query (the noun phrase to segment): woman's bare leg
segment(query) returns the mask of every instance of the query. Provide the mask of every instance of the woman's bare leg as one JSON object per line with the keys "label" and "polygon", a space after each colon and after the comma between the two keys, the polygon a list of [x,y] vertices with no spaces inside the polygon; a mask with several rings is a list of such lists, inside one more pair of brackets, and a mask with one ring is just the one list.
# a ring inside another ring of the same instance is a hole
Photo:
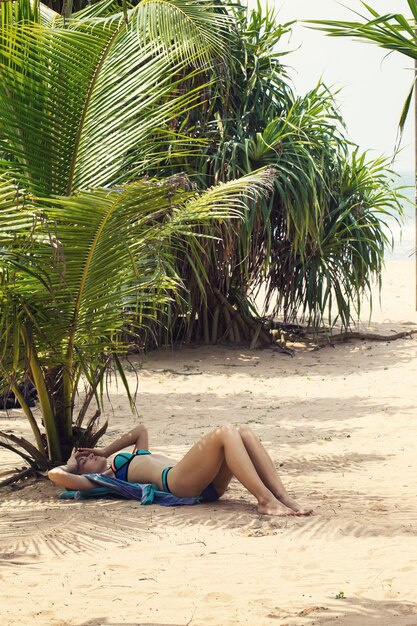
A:
{"label": "woman's bare leg", "polygon": [[226,461],[224,460],[217,474],[211,483],[217,493],[221,496],[225,493],[233,477],[233,473],[232,473],[227,465]]}
{"label": "woman's bare leg", "polygon": [[172,468],[169,475],[169,485],[172,492],[178,496],[190,496],[198,494],[218,476],[224,461],[225,461],[230,471],[258,501],[258,511],[263,514],[274,515],[295,515],[294,511],[282,504],[260,478],[249,456],[238,430],[231,426],[224,426],[204,436],[197,444],[195,444],[179,463]]}
{"label": "woman's bare leg", "polygon": [[[241,436],[243,443],[254,466],[260,478],[265,485],[279,501],[299,515],[310,515],[313,509],[303,509],[294,499],[290,497],[283,484],[272,460],[268,453],[258,438],[250,427],[246,426],[236,428]],[[219,495],[224,494],[233,476],[225,461],[223,463],[218,473],[211,483]]]}
{"label": "woman's bare leg", "polygon": [[312,513],[312,509],[306,510],[301,507],[294,499],[289,496],[278,474],[274,464],[271,458],[266,450],[251,428],[245,426],[237,427],[245,447],[252,462],[260,478],[267,488],[273,493],[276,498],[286,506],[294,511],[299,515],[308,515]]}

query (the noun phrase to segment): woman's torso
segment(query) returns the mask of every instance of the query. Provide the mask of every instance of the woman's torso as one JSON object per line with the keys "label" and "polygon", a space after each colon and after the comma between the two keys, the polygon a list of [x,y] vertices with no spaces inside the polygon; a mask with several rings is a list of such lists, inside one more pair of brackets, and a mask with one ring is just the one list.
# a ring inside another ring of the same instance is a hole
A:
{"label": "woman's torso", "polygon": [[[163,469],[169,466],[174,466],[176,461],[160,454],[146,454],[142,453],[137,455],[133,455],[128,462],[127,473],[124,473],[128,482],[134,482],[146,484],[151,483],[155,484],[162,490],[162,484],[161,477]],[[105,473],[115,477],[119,473],[120,478],[124,472],[115,472],[111,469]],[[117,455],[114,456],[116,460]]]}

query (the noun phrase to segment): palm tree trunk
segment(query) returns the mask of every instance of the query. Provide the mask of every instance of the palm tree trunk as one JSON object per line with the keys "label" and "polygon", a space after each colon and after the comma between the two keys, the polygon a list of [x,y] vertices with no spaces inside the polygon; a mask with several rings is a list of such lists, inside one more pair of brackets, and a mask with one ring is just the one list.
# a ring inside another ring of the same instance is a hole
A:
{"label": "palm tree trunk", "polygon": [[67,21],[71,18],[73,10],[73,0],[65,0],[63,1],[62,10],[62,15],[64,18],[65,23]]}
{"label": "palm tree trunk", "polygon": [[11,388],[16,398],[19,402],[29,422],[33,432],[38,450],[43,453],[44,451],[44,447],[42,439],[40,430],[31,410],[26,402],[23,394],[21,393],[17,384],[12,384]]}
{"label": "palm tree trunk", "polygon": [[[415,246],[417,250],[417,91],[417,59],[415,59],[414,64],[414,69],[415,73],[414,78],[415,81],[414,86],[414,111],[415,115],[414,124],[415,156],[415,181],[414,179],[415,187]],[[416,252],[415,269],[415,295],[416,311],[417,309],[417,254]],[[413,32],[417,41],[417,30]],[[414,1],[417,7],[417,0]]]}
{"label": "palm tree trunk", "polygon": [[48,449],[48,458],[51,460],[62,460],[62,455],[60,443],[51,401],[45,381],[43,370],[39,363],[32,337],[31,329],[27,327],[21,330],[22,337],[26,351],[32,380],[37,390],[46,434]]}
{"label": "palm tree trunk", "polygon": [[[415,233],[416,243],[415,245],[417,250],[417,91],[417,59],[414,63],[415,75],[414,100],[415,106],[415,118],[414,122],[415,144]],[[416,273],[415,278],[416,290],[415,288],[416,306],[417,311],[417,252],[414,258],[416,258],[415,262],[416,264],[415,271]],[[417,37],[417,30],[416,32],[416,39]]]}

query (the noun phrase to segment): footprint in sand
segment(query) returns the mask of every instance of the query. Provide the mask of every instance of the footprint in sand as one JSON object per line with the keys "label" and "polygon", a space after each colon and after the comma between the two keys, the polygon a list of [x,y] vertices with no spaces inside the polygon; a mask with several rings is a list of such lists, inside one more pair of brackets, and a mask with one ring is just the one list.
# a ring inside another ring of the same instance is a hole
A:
{"label": "footprint in sand", "polygon": [[260,537],[276,535],[280,531],[282,527],[278,526],[278,527],[269,525],[264,527],[253,527],[241,529],[238,532],[239,535],[246,537]]}
{"label": "footprint in sand", "polygon": [[388,507],[381,504],[374,504],[369,507],[369,510],[372,511],[381,512],[385,512],[389,511],[389,509]]}
{"label": "footprint in sand", "polygon": [[236,600],[236,597],[230,594],[225,593],[211,592],[204,596],[204,600],[213,603],[220,603],[218,602],[228,603]]}

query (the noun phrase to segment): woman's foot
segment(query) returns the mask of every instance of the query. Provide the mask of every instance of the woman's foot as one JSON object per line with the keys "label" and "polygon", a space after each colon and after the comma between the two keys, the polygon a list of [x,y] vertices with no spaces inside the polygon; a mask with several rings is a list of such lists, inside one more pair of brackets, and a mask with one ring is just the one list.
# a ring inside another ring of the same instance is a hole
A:
{"label": "woman's foot", "polygon": [[300,516],[308,516],[313,513],[313,509],[304,509],[293,499],[287,495],[288,496],[280,497],[280,501],[283,505],[287,507],[293,511],[295,515]]}
{"label": "woman's foot", "polygon": [[263,515],[278,516],[295,516],[296,514],[295,512],[274,498],[264,502],[258,502],[257,509],[259,513]]}

